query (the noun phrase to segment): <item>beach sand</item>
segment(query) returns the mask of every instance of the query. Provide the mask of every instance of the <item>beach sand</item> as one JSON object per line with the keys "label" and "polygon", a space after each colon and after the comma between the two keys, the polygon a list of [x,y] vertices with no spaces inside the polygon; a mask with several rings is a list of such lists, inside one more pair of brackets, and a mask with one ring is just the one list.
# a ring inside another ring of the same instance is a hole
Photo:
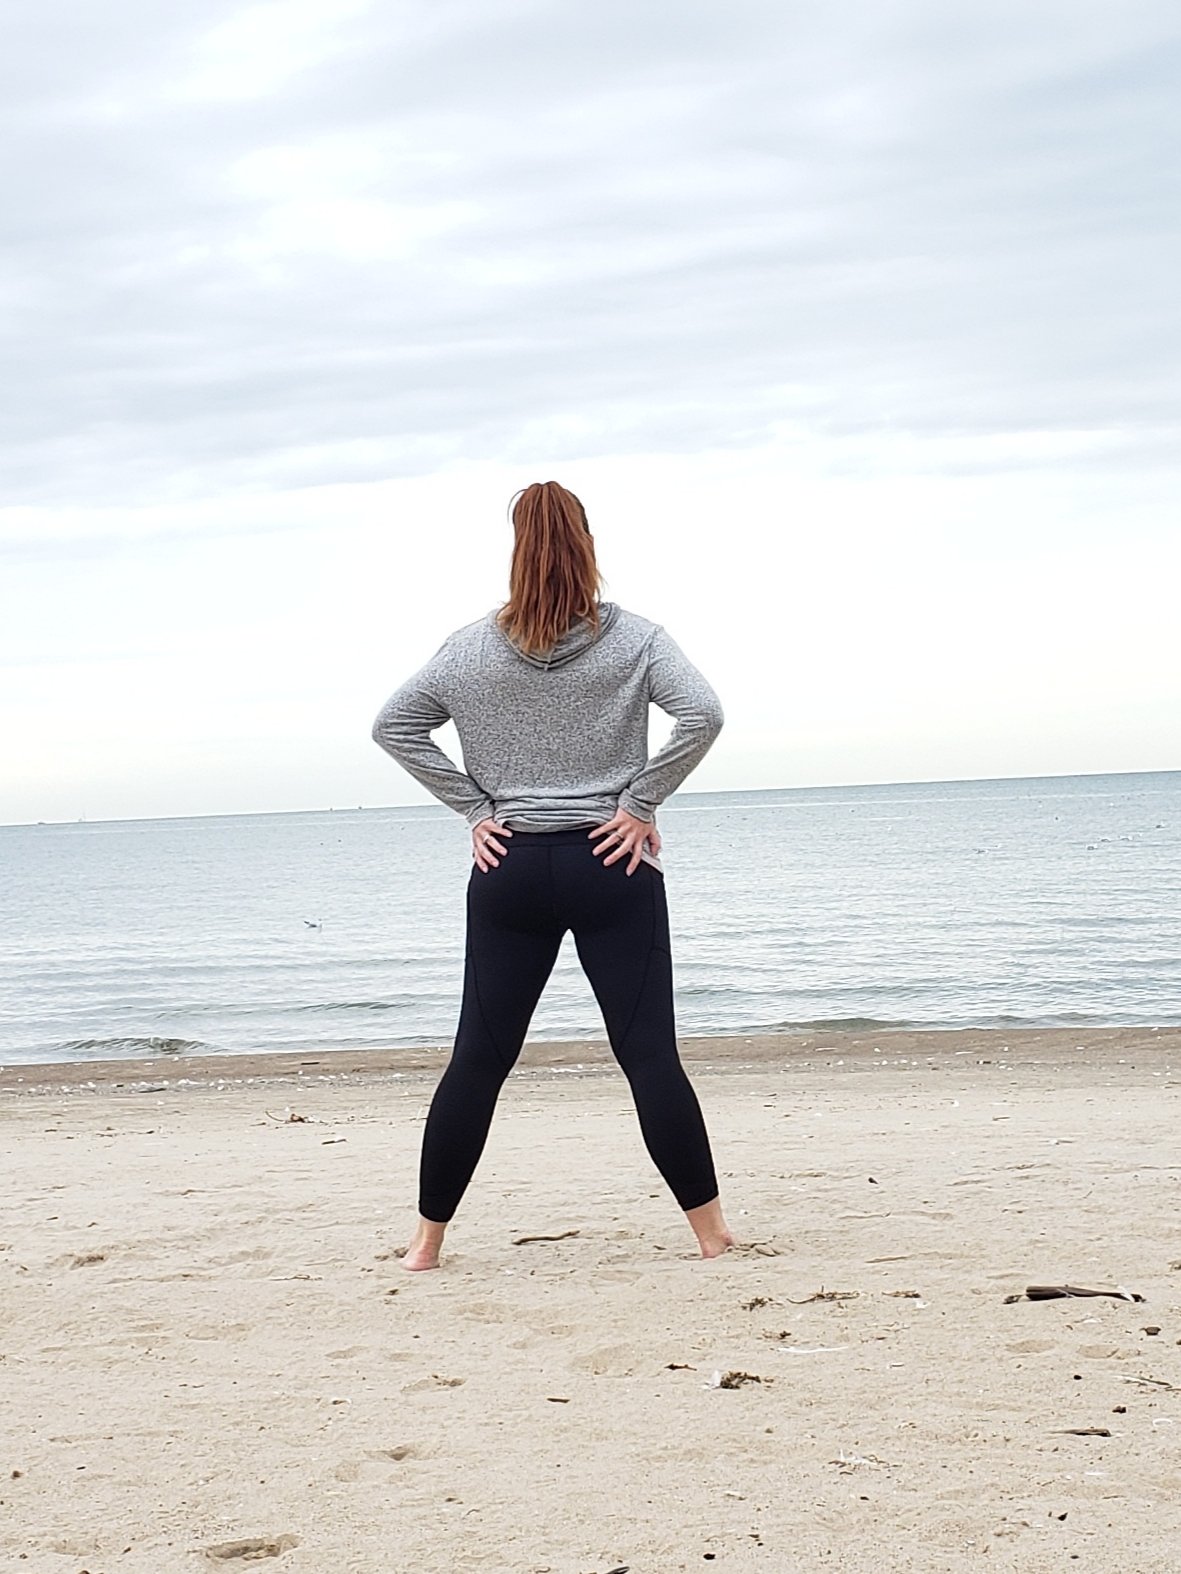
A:
{"label": "beach sand", "polygon": [[[410,1232],[418,1142],[440,1055],[318,1055],[10,1068],[0,1074],[0,1567],[37,1574],[153,1574],[260,1565],[287,1574],[494,1570],[509,1574],[670,1574],[683,1570],[1048,1570],[1172,1574],[1181,1567],[1181,1149],[1181,1029],[1092,1031],[833,1034],[686,1042],[741,1250],[706,1264],[641,1147],[625,1083],[598,1045],[534,1050],[506,1088],[483,1164],[452,1230],[442,1272],[408,1275],[393,1254]],[[1147,1299],[1005,1300],[1030,1283],[1123,1286]]]}

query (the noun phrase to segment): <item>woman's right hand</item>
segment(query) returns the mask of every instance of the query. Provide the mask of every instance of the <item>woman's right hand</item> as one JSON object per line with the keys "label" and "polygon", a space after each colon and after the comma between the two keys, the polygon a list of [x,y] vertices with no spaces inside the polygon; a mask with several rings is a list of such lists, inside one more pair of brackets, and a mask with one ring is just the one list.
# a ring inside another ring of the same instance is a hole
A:
{"label": "woman's right hand", "polygon": [[625,857],[629,858],[626,873],[631,876],[639,865],[645,847],[655,856],[659,852],[661,840],[654,821],[644,821],[619,807],[613,819],[591,830],[588,834],[591,839],[599,839],[592,850],[595,856],[601,856],[605,867]]}
{"label": "woman's right hand", "polygon": [[473,859],[483,873],[499,866],[499,860],[494,854],[506,855],[507,849],[498,838],[512,836],[512,831],[501,825],[491,818],[486,818],[472,828]]}

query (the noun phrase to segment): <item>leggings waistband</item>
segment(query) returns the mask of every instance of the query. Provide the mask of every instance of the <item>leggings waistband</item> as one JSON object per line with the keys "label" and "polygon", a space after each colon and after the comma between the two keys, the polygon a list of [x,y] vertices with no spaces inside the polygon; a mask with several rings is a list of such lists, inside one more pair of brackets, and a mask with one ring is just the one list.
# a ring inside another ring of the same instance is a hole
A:
{"label": "leggings waistband", "polygon": [[544,848],[556,846],[588,844],[591,830],[595,827],[589,825],[546,832],[513,831],[510,843],[514,848],[523,846]]}

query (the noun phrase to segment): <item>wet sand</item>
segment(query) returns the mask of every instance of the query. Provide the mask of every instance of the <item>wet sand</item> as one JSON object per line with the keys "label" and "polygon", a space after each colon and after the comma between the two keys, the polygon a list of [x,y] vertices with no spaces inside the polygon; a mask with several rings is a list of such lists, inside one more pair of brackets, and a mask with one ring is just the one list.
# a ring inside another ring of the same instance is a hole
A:
{"label": "wet sand", "polygon": [[[741,1251],[705,1265],[641,1147],[625,1085],[601,1046],[534,1047],[506,1089],[482,1168],[453,1228],[442,1272],[408,1276],[392,1253],[408,1233],[420,1128],[441,1054],[305,1055],[8,1068],[0,1073],[0,1566],[38,1571],[151,1574],[261,1562],[279,1571],[495,1570],[523,1574],[753,1570],[1009,1570],[1071,1569],[1174,1574],[1181,1523],[1175,1492],[1181,1453],[1180,1029],[848,1033],[685,1041],[685,1054],[701,1093]],[[1030,1283],[1123,1287],[1147,1298],[1005,1302]]]}

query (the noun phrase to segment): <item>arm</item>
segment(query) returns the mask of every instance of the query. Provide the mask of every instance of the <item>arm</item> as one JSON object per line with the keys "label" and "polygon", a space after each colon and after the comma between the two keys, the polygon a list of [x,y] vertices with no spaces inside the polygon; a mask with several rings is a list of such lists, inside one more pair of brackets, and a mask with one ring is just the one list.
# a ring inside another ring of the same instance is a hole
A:
{"label": "arm", "polygon": [[722,729],[723,715],[719,700],[707,681],[662,628],[657,628],[649,652],[649,699],[676,720],[673,733],[661,749],[651,758],[623,792],[618,803],[621,809],[644,821],[652,820],[659,804],[677,788],[702,759]]}
{"label": "arm", "polygon": [[462,815],[472,828],[495,813],[492,802],[472,778],[458,768],[430,736],[450,719],[450,713],[432,691],[431,668],[429,664],[390,697],[376,719],[372,732],[373,739],[435,797]]}

